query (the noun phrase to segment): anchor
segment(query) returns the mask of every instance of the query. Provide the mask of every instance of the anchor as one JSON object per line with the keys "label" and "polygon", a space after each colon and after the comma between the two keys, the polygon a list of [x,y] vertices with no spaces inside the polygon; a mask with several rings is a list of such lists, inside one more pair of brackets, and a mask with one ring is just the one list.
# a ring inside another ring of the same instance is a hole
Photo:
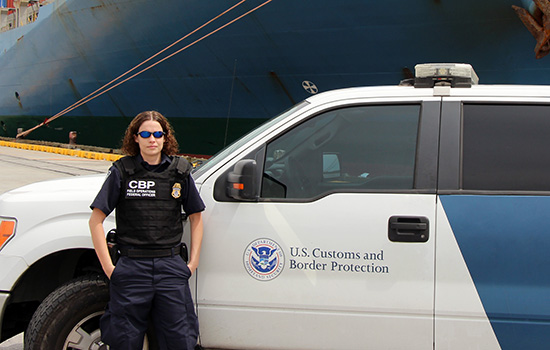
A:
{"label": "anchor", "polygon": [[550,45],[549,41],[550,37],[550,0],[533,0],[537,8],[535,10],[533,15],[528,11],[521,7],[513,5],[512,6],[518,16],[537,41],[534,51],[535,51],[535,57],[539,59],[550,53]]}

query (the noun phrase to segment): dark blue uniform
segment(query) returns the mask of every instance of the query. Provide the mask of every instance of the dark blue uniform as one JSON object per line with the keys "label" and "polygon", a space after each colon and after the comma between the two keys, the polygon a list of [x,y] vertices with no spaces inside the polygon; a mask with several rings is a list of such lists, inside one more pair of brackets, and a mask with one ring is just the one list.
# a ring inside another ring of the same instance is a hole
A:
{"label": "dark blue uniform", "polygon": [[[198,335],[198,320],[195,313],[188,282],[191,272],[179,254],[173,254],[165,257],[140,258],[121,256],[111,277],[110,290],[110,301],[101,322],[102,340],[114,350],[131,349],[142,349],[144,335],[147,329],[149,317],[153,320],[160,349],[193,349],[196,344]],[[119,205],[119,200],[125,197],[120,193],[124,190],[122,181],[124,177],[116,166],[112,166],[103,186],[90,207],[99,209],[108,215]],[[206,207],[201,199],[190,174],[182,184],[181,193],[182,193],[181,204],[187,215],[203,211]],[[163,155],[160,165],[151,166],[143,161],[140,155],[135,158],[147,172],[162,173],[168,170],[172,162],[171,158]],[[145,248],[155,248],[153,245]]]}

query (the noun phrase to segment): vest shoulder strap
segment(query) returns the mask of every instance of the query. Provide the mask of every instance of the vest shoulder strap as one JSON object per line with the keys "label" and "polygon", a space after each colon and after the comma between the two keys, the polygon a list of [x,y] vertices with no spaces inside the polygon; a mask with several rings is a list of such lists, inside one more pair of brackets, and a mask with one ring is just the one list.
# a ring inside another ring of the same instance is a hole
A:
{"label": "vest shoulder strap", "polygon": [[184,177],[185,178],[188,176],[192,169],[192,166],[184,157],[176,156],[175,155],[174,160],[176,163],[176,167],[178,174]]}
{"label": "vest shoulder strap", "polygon": [[[132,157],[126,156],[113,163],[117,167],[121,173],[126,174],[130,176],[136,173],[136,165],[135,161]],[[183,176],[185,178],[188,176],[192,169],[192,165],[183,157],[175,156],[174,159],[176,169],[179,175]]]}
{"label": "vest shoulder strap", "polygon": [[136,172],[136,166],[134,161],[132,157],[126,156],[116,161],[114,164],[118,168],[122,175],[123,174],[127,174],[131,176],[132,175]]}

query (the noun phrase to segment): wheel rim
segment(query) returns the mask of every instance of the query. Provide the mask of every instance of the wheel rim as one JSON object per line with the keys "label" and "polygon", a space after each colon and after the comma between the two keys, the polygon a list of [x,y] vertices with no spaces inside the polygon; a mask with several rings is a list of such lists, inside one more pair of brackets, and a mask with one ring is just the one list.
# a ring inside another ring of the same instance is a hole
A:
{"label": "wheel rim", "polygon": [[100,311],[89,315],[75,325],[68,334],[63,347],[63,350],[99,350],[99,342],[101,338],[99,327],[99,319],[104,312]]}
{"label": "wheel rim", "polygon": [[[99,320],[105,311],[100,311],[91,314],[84,318],[73,327],[69,333],[64,343],[63,350],[98,350],[100,346],[101,335],[99,327]],[[143,350],[149,350],[147,338],[146,336],[145,338]]]}

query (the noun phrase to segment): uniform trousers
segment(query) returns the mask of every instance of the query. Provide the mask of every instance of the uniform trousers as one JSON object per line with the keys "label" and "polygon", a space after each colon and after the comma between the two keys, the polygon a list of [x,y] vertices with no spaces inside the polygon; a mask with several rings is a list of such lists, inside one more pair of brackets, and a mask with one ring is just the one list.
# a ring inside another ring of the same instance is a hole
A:
{"label": "uniform trousers", "polygon": [[109,346],[111,350],[141,350],[150,319],[152,320],[158,342],[159,348],[163,350],[192,350],[197,343],[198,333],[198,319],[195,312],[188,282],[191,274],[187,265],[178,254],[170,257],[154,258],[133,258],[122,256],[118,261],[111,277],[110,286],[110,299],[105,312],[100,321],[102,341]]}

